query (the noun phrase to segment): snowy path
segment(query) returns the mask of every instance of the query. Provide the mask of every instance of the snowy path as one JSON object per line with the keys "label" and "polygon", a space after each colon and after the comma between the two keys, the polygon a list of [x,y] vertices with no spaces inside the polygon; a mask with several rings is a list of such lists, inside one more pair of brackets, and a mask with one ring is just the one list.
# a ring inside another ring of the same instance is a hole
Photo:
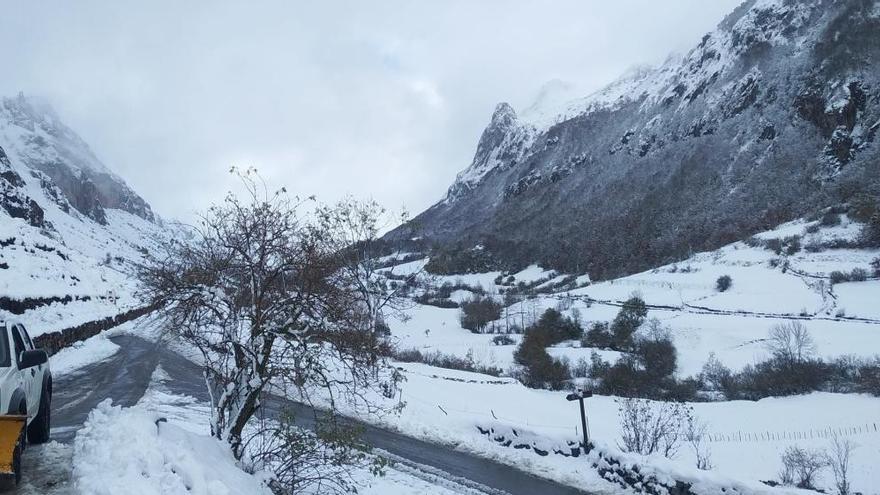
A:
{"label": "snowy path", "polygon": [[[142,398],[150,383],[153,371],[160,365],[168,377],[165,384],[174,394],[190,396],[203,401],[207,399],[200,369],[190,361],[151,342],[131,335],[121,335],[110,339],[120,347],[118,352],[106,360],[85,367],[70,375],[57,378],[53,409],[52,443],[31,448],[26,452],[25,477],[20,488],[12,493],[27,494],[62,494],[75,493],[70,484],[71,442],[92,409],[105,399],[111,398],[116,405],[133,406]],[[443,446],[432,444],[368,425],[363,425],[365,440],[376,448],[391,454],[408,472],[452,492],[471,495],[522,495],[540,493],[571,495],[584,493],[575,489],[533,476],[517,469]],[[314,413],[308,406],[273,397],[265,405],[269,414],[277,414],[284,407],[291,409],[307,428]]]}

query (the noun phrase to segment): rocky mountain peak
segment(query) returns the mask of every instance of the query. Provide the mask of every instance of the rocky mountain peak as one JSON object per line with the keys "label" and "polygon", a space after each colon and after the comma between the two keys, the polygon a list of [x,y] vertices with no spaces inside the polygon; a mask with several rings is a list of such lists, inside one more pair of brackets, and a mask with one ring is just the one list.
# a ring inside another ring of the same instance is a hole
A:
{"label": "rocky mountain peak", "polygon": [[876,138],[880,128],[880,8],[878,0],[751,0],[739,7],[683,57],[672,57],[659,67],[634,71],[587,97],[545,105],[556,113],[523,111],[518,119],[512,109],[500,104],[479,141],[473,162],[457,176],[445,199],[414,218],[418,237],[459,250],[478,245],[506,260],[590,273],[594,277],[622,275],[681,258],[694,250],[709,250],[828,206],[843,204],[860,195],[880,197],[880,145]]}
{"label": "rocky mountain peak", "polygon": [[9,155],[25,166],[42,175],[41,182],[45,187],[56,188],[62,192],[61,197],[53,190],[54,197],[66,207],[71,206],[80,213],[101,224],[107,224],[105,208],[120,209],[139,216],[149,221],[154,221],[155,217],[150,207],[142,198],[132,191],[124,181],[101,162],[86,143],[71,129],[64,124],[49,104],[39,99],[20,94],[12,98],[3,98],[0,102],[0,143]]}
{"label": "rocky mountain peak", "polygon": [[492,115],[489,127],[510,127],[517,119],[516,113],[512,106],[505,102],[501,102],[496,107]]}

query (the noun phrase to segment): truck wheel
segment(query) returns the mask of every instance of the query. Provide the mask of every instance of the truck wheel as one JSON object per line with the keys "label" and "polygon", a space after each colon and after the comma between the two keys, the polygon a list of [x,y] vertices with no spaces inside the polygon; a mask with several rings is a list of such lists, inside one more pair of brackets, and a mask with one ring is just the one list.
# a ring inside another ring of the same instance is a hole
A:
{"label": "truck wheel", "polygon": [[32,444],[39,444],[47,442],[50,436],[51,417],[50,406],[51,397],[45,385],[42,389],[39,407],[37,415],[30,424],[27,429],[27,439]]}

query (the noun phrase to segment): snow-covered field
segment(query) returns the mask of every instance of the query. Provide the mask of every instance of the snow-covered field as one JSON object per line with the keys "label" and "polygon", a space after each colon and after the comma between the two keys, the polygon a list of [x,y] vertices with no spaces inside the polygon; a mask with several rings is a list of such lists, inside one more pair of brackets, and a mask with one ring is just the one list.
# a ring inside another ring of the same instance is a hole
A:
{"label": "snow-covered field", "polygon": [[[767,249],[738,242],[712,252],[697,254],[687,260],[623,278],[595,283],[572,291],[538,295],[516,305],[508,318],[511,324],[530,323],[546,309],[559,306],[561,300],[567,299],[578,313],[586,327],[592,322],[610,321],[619,310],[618,304],[636,293],[653,307],[648,318],[656,318],[671,329],[679,351],[679,375],[686,376],[698,374],[710,353],[714,353],[728,368],[737,369],[768,357],[763,342],[772,326],[788,318],[801,318],[815,340],[818,356],[831,358],[848,355],[873,358],[880,350],[880,280],[831,284],[828,277],[832,271],[851,272],[855,267],[871,272],[871,262],[880,257],[880,250],[831,249],[813,253],[803,250],[791,256],[779,255]],[[408,320],[392,320],[389,324],[398,347],[442,352],[462,357],[469,355],[482,364],[509,367],[515,346],[496,346],[491,343],[493,335],[474,334],[459,325],[459,310],[417,305],[408,312]],[[815,233],[804,233],[808,224],[802,221],[793,222],[757,236],[763,238],[779,238],[795,234],[804,234],[804,243],[832,239],[853,239],[859,232],[844,216],[841,225],[822,229]],[[494,295],[508,288],[493,283],[502,272],[423,278],[431,284],[458,283],[481,288]],[[530,282],[556,276],[553,272],[533,266],[513,275],[516,281]],[[552,354],[567,357],[574,362],[581,358],[588,359],[593,349],[566,348],[550,350]],[[716,290],[716,281],[722,274],[732,277],[732,287],[723,293]],[[405,274],[425,264],[418,261],[403,265]],[[467,291],[456,291],[451,299],[459,301],[468,298]],[[497,326],[507,328],[504,315]],[[788,263],[788,269],[782,270],[783,261]]]}
{"label": "snow-covered field", "polygon": [[[817,356],[831,359],[846,355],[870,358],[880,354],[880,280],[870,279],[872,261],[880,258],[880,250],[843,249],[803,250],[789,255],[737,242],[713,252],[695,254],[688,260],[615,280],[600,282],[570,291],[535,295],[515,308],[514,324],[532,321],[549,307],[566,308],[568,315],[578,314],[584,324],[614,319],[621,302],[638,293],[650,306],[648,318],[655,318],[670,329],[678,350],[678,376],[697,375],[711,353],[734,371],[770,357],[764,343],[771,326],[795,317],[805,324],[815,341]],[[579,439],[577,406],[564,400],[564,393],[528,389],[513,380],[400,362],[406,376],[401,399],[407,404],[399,418],[374,418],[376,422],[418,437],[457,446],[575,486],[604,490],[608,488],[582,460],[552,454],[542,458],[529,450],[506,448],[479,432],[476,426],[509,436],[514,428],[522,441],[546,451],[566,450],[566,441]],[[854,488],[870,494],[880,483],[880,402],[880,398],[854,394],[813,393],[809,395],[758,400],[692,404],[695,414],[709,425],[713,467],[710,475],[747,484],[749,490],[770,490],[758,481],[778,479],[781,453],[788,445],[827,449],[831,431],[856,441],[851,474]],[[472,358],[476,363],[509,369],[516,345],[492,345],[494,335],[473,333],[460,327],[458,310],[416,305],[407,318],[388,322],[397,346]],[[803,245],[856,238],[860,227],[843,216],[839,225],[806,231],[812,222],[795,221],[756,237],[763,240],[799,235]],[[588,400],[591,433],[598,444],[614,451],[620,438],[616,398],[598,396]],[[455,283],[478,287],[499,298],[506,287],[494,283],[499,276],[506,279],[511,273],[487,273],[423,278],[429,284]],[[694,469],[694,454],[684,447],[673,461],[653,458],[642,462],[688,478],[706,476]],[[554,358],[588,359],[592,350],[570,341],[548,350]],[[513,275],[516,281],[559,280],[563,276],[534,266]],[[858,268],[870,273],[867,281],[832,284],[829,275],[834,271],[849,273]],[[732,288],[720,293],[715,282],[722,274],[732,277]],[[421,261],[403,265],[404,271],[411,274],[425,263]],[[460,302],[471,295],[459,289],[450,299]],[[826,469],[820,484],[830,488],[833,480]],[[604,359],[613,361],[618,353],[599,351]],[[506,328],[504,315],[496,327]]]}

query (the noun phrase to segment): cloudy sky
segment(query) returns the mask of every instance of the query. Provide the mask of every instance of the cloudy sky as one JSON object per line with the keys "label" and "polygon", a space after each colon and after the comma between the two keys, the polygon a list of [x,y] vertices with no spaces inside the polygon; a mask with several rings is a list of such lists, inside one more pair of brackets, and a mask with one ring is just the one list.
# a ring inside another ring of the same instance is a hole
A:
{"label": "cloudy sky", "polygon": [[186,218],[235,186],[229,166],[256,166],[269,182],[330,202],[347,194],[374,198],[392,210],[418,212],[441,198],[457,172],[468,165],[480,134],[497,102],[508,101],[519,111],[529,105],[547,80],[567,80],[584,95],[607,84],[633,65],[661,63],[670,52],[688,50],[741,0],[676,0],[476,1],[472,0],[312,2],[44,1],[6,2],[0,24],[1,94],[14,95],[20,91],[48,99],[64,120],[88,142],[100,158],[166,217]]}

